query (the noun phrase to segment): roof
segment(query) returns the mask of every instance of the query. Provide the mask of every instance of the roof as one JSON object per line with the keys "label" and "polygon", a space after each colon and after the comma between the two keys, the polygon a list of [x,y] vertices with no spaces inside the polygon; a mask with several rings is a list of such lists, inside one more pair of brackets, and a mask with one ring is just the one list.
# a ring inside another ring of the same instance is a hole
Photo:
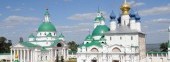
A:
{"label": "roof", "polygon": [[92,36],[98,36],[103,35],[103,33],[110,31],[110,28],[105,25],[98,25],[93,31]]}
{"label": "roof", "polygon": [[59,38],[64,38],[64,35],[61,33],[59,36]]}
{"label": "roof", "polygon": [[116,17],[115,13],[112,11],[110,15],[110,19],[115,19]]}
{"label": "roof", "polygon": [[93,39],[91,34],[90,33],[87,37],[86,35],[85,41],[92,41]]}
{"label": "roof", "polygon": [[23,42],[21,42],[19,43],[25,46],[30,48],[37,47],[39,46],[34,44],[33,44],[27,41]]}
{"label": "roof", "polygon": [[167,54],[169,52],[145,52],[148,54]]}
{"label": "roof", "polygon": [[29,38],[35,38],[35,37],[32,33],[31,35],[30,33]]}
{"label": "roof", "polygon": [[118,26],[114,31],[110,31],[106,33],[105,34],[105,35],[118,34],[131,34],[134,33],[132,34],[137,33],[145,34],[142,32],[138,32],[140,31],[130,29],[128,26]]}
{"label": "roof", "polygon": [[43,48],[42,46],[41,51],[47,51],[47,50],[44,46]]}
{"label": "roof", "polygon": [[52,32],[51,31],[53,32],[57,30],[56,29],[54,25],[50,22],[44,22],[41,24],[40,25],[38,29],[39,33],[41,31],[45,32],[48,31]]}
{"label": "roof", "polygon": [[51,33],[50,33],[46,36],[48,37],[52,37]]}
{"label": "roof", "polygon": [[80,45],[79,47],[85,46],[86,47],[95,46],[102,47],[101,42],[100,44],[99,40],[93,40],[92,42]]}
{"label": "roof", "polygon": [[54,40],[52,44],[49,46],[55,46],[62,40]]}

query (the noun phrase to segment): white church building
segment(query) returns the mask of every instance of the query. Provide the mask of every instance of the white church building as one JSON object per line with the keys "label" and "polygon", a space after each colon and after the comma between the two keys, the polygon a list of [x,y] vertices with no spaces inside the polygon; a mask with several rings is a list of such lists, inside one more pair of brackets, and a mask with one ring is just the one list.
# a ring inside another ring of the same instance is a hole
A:
{"label": "white church building", "polygon": [[[140,16],[136,12],[132,10],[129,4],[125,1],[120,8],[122,12],[120,15],[121,16],[116,17],[115,12],[114,14],[113,10],[110,16],[110,27],[108,27],[105,23],[105,19],[103,15],[100,11],[100,9],[97,13],[97,15],[94,21],[94,29],[91,34],[87,35],[87,36],[82,44],[78,47],[77,56],[77,62],[170,62],[170,48],[169,49],[168,47],[169,52],[146,52],[145,35],[146,35],[141,29],[141,23]],[[169,47],[170,47],[170,43],[169,42]]]}
{"label": "white church building", "polygon": [[63,34],[61,34],[58,36],[57,37],[58,32],[57,34],[55,26],[52,23],[50,19],[50,15],[48,11],[48,9],[47,9],[44,15],[44,19],[43,21],[40,25],[38,29],[38,31],[36,31],[36,34],[30,34],[29,39],[28,37],[28,41],[21,41],[17,44],[12,46],[11,49],[11,62],[54,62],[56,59],[57,56],[60,61],[63,58],[65,60],[69,59],[68,58],[68,48],[64,38]]}

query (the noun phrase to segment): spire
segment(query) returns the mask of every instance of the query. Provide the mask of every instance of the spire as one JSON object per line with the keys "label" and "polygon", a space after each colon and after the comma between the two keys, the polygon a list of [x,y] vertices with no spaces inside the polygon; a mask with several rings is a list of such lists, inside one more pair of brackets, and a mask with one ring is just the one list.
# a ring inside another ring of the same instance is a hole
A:
{"label": "spire", "polygon": [[48,11],[48,10],[47,8],[44,14],[45,18],[44,22],[50,22],[50,17],[49,19],[50,15]]}
{"label": "spire", "polygon": [[124,0],[124,2],[121,7],[120,9],[122,10],[122,14],[124,15],[128,15],[129,14],[130,6],[127,2],[128,1]]}
{"label": "spire", "polygon": [[113,10],[112,11],[110,15],[110,19],[115,19],[116,17],[116,16]]}
{"label": "spire", "polygon": [[102,14],[99,7],[98,8],[97,13],[97,17],[101,17],[102,15]]}
{"label": "spire", "polygon": [[135,18],[138,22],[141,18],[138,13],[138,11],[135,16]]}

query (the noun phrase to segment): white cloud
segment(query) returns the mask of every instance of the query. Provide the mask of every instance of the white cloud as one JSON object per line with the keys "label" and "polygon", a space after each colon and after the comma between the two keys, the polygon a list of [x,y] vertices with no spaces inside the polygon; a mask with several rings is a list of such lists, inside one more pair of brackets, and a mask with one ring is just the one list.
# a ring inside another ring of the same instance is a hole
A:
{"label": "white cloud", "polygon": [[155,7],[148,9],[140,11],[138,12],[143,16],[154,15],[165,14],[170,13],[170,5],[168,4],[165,6]]}
{"label": "white cloud", "polygon": [[129,4],[134,7],[145,5],[145,3],[141,2],[130,1]]}
{"label": "white cloud", "polygon": [[[39,21],[40,19],[35,17],[31,17],[21,16],[17,16],[13,15],[15,16],[9,16],[2,21],[1,20],[0,27],[5,27],[9,28],[10,27],[14,27],[18,25],[23,25],[26,24],[24,25],[29,24],[34,24],[35,23]],[[33,23],[33,22],[34,22],[34,23]]]}
{"label": "white cloud", "polygon": [[8,9],[11,9],[11,6],[7,6],[4,8]]}
{"label": "white cloud", "polygon": [[62,31],[60,32],[70,33],[70,32],[74,33],[81,32],[88,32],[92,27],[93,29],[93,24],[91,23],[79,23],[79,24],[71,26],[55,26],[60,30]]}
{"label": "white cloud", "polygon": [[[67,18],[71,20],[86,21],[90,21],[94,20],[95,16],[96,18],[97,13],[95,12],[93,13],[87,13],[75,14]],[[107,13],[103,11],[102,12],[105,17],[107,17]]]}
{"label": "white cloud", "polygon": [[160,19],[156,19],[152,20],[152,22],[159,23],[170,23],[170,19],[162,18],[158,18]]}

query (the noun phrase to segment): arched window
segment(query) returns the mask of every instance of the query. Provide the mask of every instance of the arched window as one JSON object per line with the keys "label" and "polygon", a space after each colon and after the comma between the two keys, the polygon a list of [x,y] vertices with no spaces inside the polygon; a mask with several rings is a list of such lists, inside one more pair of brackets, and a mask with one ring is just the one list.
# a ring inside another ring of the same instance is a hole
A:
{"label": "arched window", "polygon": [[62,47],[62,45],[63,44],[59,43],[58,42],[57,47]]}
{"label": "arched window", "polygon": [[92,47],[91,52],[99,52],[97,48],[93,48]]}
{"label": "arched window", "polygon": [[112,52],[120,52],[122,51],[118,48],[116,47],[112,49]]}

